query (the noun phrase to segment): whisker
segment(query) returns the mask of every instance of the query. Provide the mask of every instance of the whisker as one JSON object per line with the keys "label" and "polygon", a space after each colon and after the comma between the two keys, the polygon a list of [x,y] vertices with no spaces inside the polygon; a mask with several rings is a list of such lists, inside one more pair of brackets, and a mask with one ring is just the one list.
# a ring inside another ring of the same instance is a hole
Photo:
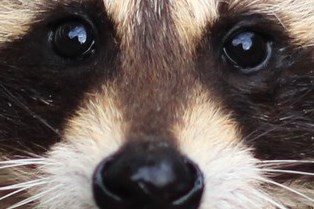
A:
{"label": "whisker", "polygon": [[35,113],[28,107],[23,103],[14,95],[3,85],[1,83],[0,86],[2,89],[4,94],[6,94],[12,101],[13,102],[17,105],[27,113],[31,116],[36,119],[45,126],[58,135],[60,135],[60,134],[59,130],[58,130],[53,127],[45,120],[42,117]]}
{"label": "whisker", "polygon": [[27,163],[32,163],[41,162],[45,161],[45,158],[35,158],[33,159],[26,159],[12,160],[0,161],[0,165],[16,164]]}
{"label": "whisker", "polygon": [[[269,129],[258,135],[254,136],[254,134],[259,133],[257,132],[262,130],[258,129],[257,129],[252,132],[243,138],[244,141],[255,141],[260,138],[271,133],[271,132],[275,131],[279,128],[281,127],[279,125],[278,127],[276,126],[273,128]],[[252,138],[250,137],[255,136]]]}
{"label": "whisker", "polygon": [[42,182],[46,182],[44,181],[48,179],[46,178],[41,178],[43,179],[38,179],[26,182],[16,184],[8,186],[0,187],[0,191],[3,191],[12,190],[24,188],[32,185],[35,184]]}
{"label": "whisker", "polygon": [[31,188],[45,184],[47,184],[47,182],[46,181],[42,181],[42,182],[35,183],[29,186],[27,186],[25,187],[12,192],[2,197],[0,197],[0,201],[1,201],[15,195]]}
{"label": "whisker", "polygon": [[27,188],[23,188],[10,193],[0,198],[0,202],[3,200],[15,195],[28,189],[29,189],[28,186]]}
{"label": "whisker", "polygon": [[[275,131],[277,131],[283,128],[288,124],[290,124],[296,119],[294,118],[285,119],[287,120],[282,121],[282,123],[278,125],[274,125],[273,123],[273,127],[265,130],[261,129],[263,128],[256,129],[249,134],[243,138],[243,140],[248,141],[255,141],[266,135],[267,135]],[[258,135],[254,136],[254,134],[258,133],[260,131],[264,131]],[[253,135],[253,138],[249,138],[252,137]],[[310,90],[309,92],[311,92]]]}
{"label": "whisker", "polygon": [[50,189],[40,193],[34,196],[28,198],[13,205],[7,208],[8,209],[15,209],[30,203],[37,200],[46,195],[46,194],[58,189],[58,188],[62,186],[60,185],[57,186]]}
{"label": "whisker", "polygon": [[[281,127],[282,129],[285,125],[289,124],[295,120],[293,118],[288,120],[287,121],[282,123],[283,124],[278,125],[274,125],[273,127],[266,130],[261,129],[263,128],[257,129],[256,129],[249,134],[243,138],[243,140],[248,141],[255,141],[262,137],[271,133],[275,131],[280,130]],[[258,135],[254,136],[254,134],[258,133],[260,131],[264,131]],[[251,137],[253,136],[253,138],[249,138]]]}
{"label": "whisker", "polygon": [[273,169],[257,169],[260,171],[264,171],[274,173],[279,173],[292,174],[305,175],[310,176],[314,176],[314,173],[306,172],[291,170],[274,169]]}
{"label": "whisker", "polygon": [[[5,142],[12,140],[9,138],[4,139],[6,140],[2,139],[1,138],[0,143],[3,142],[5,143],[1,144],[1,146],[0,150],[10,150],[17,153],[24,155],[22,156],[17,155],[16,157],[21,157],[25,158],[26,156],[32,159],[33,158],[40,158],[44,157],[40,155],[35,153],[34,152],[33,147],[34,148],[38,148],[38,150],[47,151],[47,148],[46,148],[41,145],[36,144],[38,143],[32,143],[32,146],[33,148],[31,148],[22,144],[18,142],[17,142],[19,146],[14,145],[10,144],[6,144]],[[7,159],[5,160],[9,160],[11,159]],[[2,160],[6,159],[4,158],[5,159],[0,159]]]}
{"label": "whisker", "polygon": [[43,205],[50,205],[57,201],[58,200],[62,199],[64,197],[61,197],[61,194],[57,194],[49,198],[45,198],[45,200],[41,201],[40,202],[40,206]]}
{"label": "whisker", "polygon": [[[246,207],[244,208],[248,208],[252,209],[253,208],[260,209],[260,205],[250,198],[249,198],[245,195],[241,195],[241,201],[243,200],[251,204],[246,204]],[[255,194],[259,193],[257,191],[256,191],[251,192]],[[256,196],[260,197],[257,195],[256,195]],[[239,197],[238,199],[240,199]]]}
{"label": "whisker", "polygon": [[274,206],[275,206],[280,209],[289,209],[287,208],[283,205],[277,202],[269,197],[266,197],[268,196],[261,194],[263,193],[256,193],[255,195],[262,199],[263,199],[268,202],[272,204]]}
{"label": "whisker", "polygon": [[0,166],[0,170],[5,169],[11,168],[24,166],[33,165],[44,165],[47,163],[24,163],[22,164],[9,165],[5,166]]}
{"label": "whisker", "polygon": [[304,164],[314,164],[314,160],[264,160],[266,161],[261,161],[258,163],[265,164],[289,164],[293,163]]}
{"label": "whisker", "polygon": [[26,166],[31,165],[46,165],[47,163],[44,158],[39,158],[37,159],[24,159],[14,160],[0,161],[0,170],[3,169],[11,168],[16,167]]}
{"label": "whisker", "polygon": [[263,181],[263,182],[271,184],[282,188],[288,191],[290,191],[290,192],[300,196],[301,197],[302,197],[312,202],[314,202],[314,199],[296,190],[282,184],[278,183],[274,181],[263,178],[259,178],[259,180]]}

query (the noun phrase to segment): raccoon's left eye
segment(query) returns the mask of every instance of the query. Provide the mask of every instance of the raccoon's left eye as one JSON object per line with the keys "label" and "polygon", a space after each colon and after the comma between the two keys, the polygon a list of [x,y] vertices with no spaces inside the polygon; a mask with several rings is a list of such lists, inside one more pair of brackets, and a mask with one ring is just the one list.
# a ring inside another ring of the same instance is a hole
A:
{"label": "raccoon's left eye", "polygon": [[92,26],[87,23],[83,21],[77,20],[70,20],[72,21],[67,21],[60,24],[55,28],[52,34],[51,41],[54,49],[58,55],[64,58],[71,59],[78,59],[85,58],[91,55],[95,52],[95,44],[96,40],[95,33]]}
{"label": "raccoon's left eye", "polygon": [[240,32],[234,33],[228,37],[226,42],[224,44],[223,49],[223,53],[224,59],[228,61],[232,66],[242,73],[247,74],[253,73],[258,71],[262,69],[268,62],[271,55],[272,50],[271,41],[262,35],[256,32],[250,31]]}

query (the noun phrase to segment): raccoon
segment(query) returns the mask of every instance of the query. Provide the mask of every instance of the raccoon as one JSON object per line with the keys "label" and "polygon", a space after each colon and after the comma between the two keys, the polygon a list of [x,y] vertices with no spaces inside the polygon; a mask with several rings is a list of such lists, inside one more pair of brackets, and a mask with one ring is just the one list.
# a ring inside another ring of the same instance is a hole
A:
{"label": "raccoon", "polygon": [[308,209],[314,206],[314,0],[79,0],[0,0],[0,209],[246,209]]}

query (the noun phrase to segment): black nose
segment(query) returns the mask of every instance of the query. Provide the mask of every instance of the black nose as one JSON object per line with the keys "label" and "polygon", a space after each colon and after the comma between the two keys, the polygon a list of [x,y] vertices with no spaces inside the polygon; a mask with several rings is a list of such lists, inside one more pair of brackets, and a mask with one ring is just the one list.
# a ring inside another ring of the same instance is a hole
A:
{"label": "black nose", "polygon": [[202,174],[195,164],[172,149],[166,148],[147,151],[130,150],[122,152],[112,157],[101,162],[95,172],[93,186],[95,199],[99,208],[104,209],[196,209],[199,205],[204,187]]}

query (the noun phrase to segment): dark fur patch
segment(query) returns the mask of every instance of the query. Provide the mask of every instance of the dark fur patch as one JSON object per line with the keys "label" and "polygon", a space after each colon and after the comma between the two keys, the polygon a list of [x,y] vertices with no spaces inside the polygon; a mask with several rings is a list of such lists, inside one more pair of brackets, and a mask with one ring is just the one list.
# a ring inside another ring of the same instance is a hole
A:
{"label": "dark fur patch", "polygon": [[[234,17],[230,14],[222,17],[211,30],[211,36],[206,35],[198,52],[199,56],[197,63],[202,83],[213,93],[222,101],[226,113],[231,114],[238,123],[241,130],[243,139],[246,144],[254,149],[254,153],[257,158],[263,160],[281,160],[314,159],[314,113],[313,109],[314,103],[314,72],[313,47],[305,47],[293,45],[288,34],[277,21],[263,16],[257,15],[246,17]],[[222,43],[223,36],[230,30],[238,24],[263,34],[273,42],[273,50],[272,59],[266,68],[252,75],[242,74],[222,61],[222,46],[216,43]],[[305,172],[314,172],[314,166],[309,163],[295,167],[285,167],[281,169],[293,169]],[[285,181],[297,178],[301,179],[299,175],[287,174],[273,177],[278,181]]]}
{"label": "dark fur patch", "polygon": [[[199,71],[202,75],[203,81],[208,88],[215,89],[216,95],[224,102],[227,112],[231,113],[240,125],[243,137],[247,144],[255,149],[256,156],[261,159],[307,159],[314,158],[314,153],[313,149],[314,141],[314,114],[313,109],[314,93],[313,48],[309,47],[305,48],[301,46],[293,46],[287,33],[277,21],[259,15],[239,17],[232,17],[228,16],[224,17],[216,24],[211,32],[213,35],[210,40],[202,43],[202,47],[209,46],[200,50],[201,55],[198,61]],[[246,28],[262,33],[273,42],[273,52],[272,59],[266,68],[252,75],[248,75],[242,74],[225,63],[221,61],[221,50],[222,46],[216,43],[221,43],[223,35],[235,25],[234,23]]]}
{"label": "dark fur patch", "polygon": [[[92,3],[83,5],[77,4],[64,6],[58,5],[50,11],[37,17],[38,21],[34,20],[37,23],[33,25],[28,34],[20,39],[2,46],[0,50],[0,67],[1,71],[0,76],[1,81],[0,86],[0,108],[1,146],[7,153],[10,149],[15,153],[26,151],[33,152],[43,152],[53,144],[60,140],[59,134],[62,133],[66,121],[75,111],[82,99],[84,94],[101,82],[110,78],[116,70],[116,56],[118,52],[112,23],[109,21],[102,7],[98,7]],[[61,22],[77,16],[80,18],[86,18],[98,27],[98,46],[96,56],[83,60],[67,60],[60,57],[55,53],[49,41],[49,36],[56,25]]]}

